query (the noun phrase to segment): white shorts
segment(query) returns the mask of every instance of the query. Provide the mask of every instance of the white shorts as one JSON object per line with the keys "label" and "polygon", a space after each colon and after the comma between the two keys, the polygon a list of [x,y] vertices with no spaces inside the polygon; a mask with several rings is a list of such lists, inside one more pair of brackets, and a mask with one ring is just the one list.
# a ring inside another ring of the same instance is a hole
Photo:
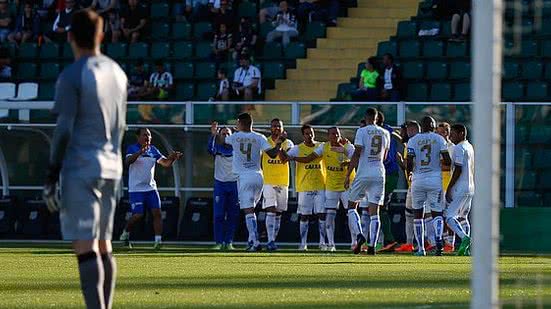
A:
{"label": "white shorts", "polygon": [[469,212],[470,212],[473,195],[472,193],[464,192],[456,192],[452,194],[452,199],[451,203],[449,203],[447,208],[444,213],[445,217],[460,217],[464,218],[468,217]]}
{"label": "white shorts", "polygon": [[258,173],[247,173],[239,176],[238,181],[238,194],[240,209],[254,208],[259,201],[261,197],[263,186],[263,179],[262,174]]}
{"label": "white shorts", "polygon": [[405,205],[406,209],[413,209],[412,196],[411,189],[408,189],[406,196]]}
{"label": "white shorts", "polygon": [[288,205],[288,186],[283,186],[263,185],[263,204],[262,208],[265,209],[269,207],[276,207],[276,209],[282,212],[287,211]]}
{"label": "white shorts", "polygon": [[385,185],[385,177],[364,178],[360,178],[356,177],[351,185],[349,197],[350,201],[358,202],[365,197],[367,198],[367,202],[373,204],[380,205],[384,205]]}
{"label": "white shorts", "polygon": [[369,204],[367,198],[368,197],[365,197],[361,199],[359,204],[359,208],[366,209],[368,208]]}
{"label": "white shorts", "polygon": [[325,213],[325,190],[318,190],[320,191],[298,192],[298,204],[297,213],[301,215],[305,215],[320,214]]}
{"label": "white shorts", "polygon": [[335,209],[335,210],[339,208],[339,201],[343,208],[346,209],[348,205],[348,198],[349,194],[348,191],[337,192],[335,191],[325,191],[325,208],[328,209]]}
{"label": "white shorts", "polygon": [[439,186],[433,186],[422,183],[421,184],[417,184],[414,182],[411,189],[412,197],[412,205],[414,210],[427,210],[438,212],[442,212],[444,207],[443,198],[443,193],[441,185]]}

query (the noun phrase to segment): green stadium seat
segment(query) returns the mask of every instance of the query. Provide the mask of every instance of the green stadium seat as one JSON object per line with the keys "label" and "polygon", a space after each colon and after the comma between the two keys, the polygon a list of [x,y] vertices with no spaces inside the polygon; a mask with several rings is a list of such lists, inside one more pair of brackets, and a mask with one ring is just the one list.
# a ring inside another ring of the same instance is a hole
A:
{"label": "green stadium seat", "polygon": [[115,59],[121,59],[126,58],[127,54],[127,44],[123,43],[111,43],[107,45],[106,50],[106,54],[112,58]]}
{"label": "green stadium seat", "polygon": [[32,59],[36,58],[38,52],[38,48],[36,43],[21,43],[19,47],[18,53],[18,57],[20,58],[27,59]]}
{"label": "green stadium seat", "polygon": [[256,3],[247,1],[244,1],[239,5],[238,12],[239,17],[248,17],[252,19],[254,19],[257,15],[257,8]]}
{"label": "green stadium seat", "polygon": [[466,102],[471,101],[471,84],[469,83],[458,83],[460,84],[455,84],[454,89],[453,101],[460,102]]}
{"label": "green stadium seat", "polygon": [[177,42],[175,43],[174,43],[172,56],[177,59],[188,59],[192,57],[193,53],[193,46],[191,42]]}
{"label": "green stadium seat", "polygon": [[551,19],[547,18],[542,20],[542,27],[540,33],[540,34],[545,35],[551,35]]}
{"label": "green stadium seat", "polygon": [[422,102],[427,100],[427,96],[428,92],[427,84],[423,83],[409,83],[407,87],[408,91],[407,92],[407,99],[408,101],[417,102]]}
{"label": "green stadium seat", "polygon": [[262,73],[262,77],[268,79],[281,79],[285,78],[285,67],[282,63],[276,62],[269,62],[264,64]]}
{"label": "green stadium seat", "polygon": [[520,169],[527,170],[531,169],[532,167],[532,161],[533,157],[531,153],[529,151],[530,148],[518,148],[516,152],[515,153],[515,166]]}
{"label": "green stadium seat", "polygon": [[17,77],[20,79],[27,80],[31,80],[36,78],[37,66],[35,63],[19,63],[18,66],[18,72]]}
{"label": "green stadium seat", "polygon": [[148,44],[146,43],[133,43],[129,45],[128,59],[140,59],[147,58],[149,53],[148,50]]}
{"label": "green stadium seat", "polygon": [[502,89],[502,96],[503,100],[507,101],[511,101],[515,102],[522,101],[524,97],[524,86],[522,83],[518,82],[507,82],[509,83],[504,83]]}
{"label": "green stadium seat", "polygon": [[170,44],[162,42],[156,42],[158,43],[153,43],[151,46],[151,57],[154,59],[164,59],[169,57],[171,49],[170,48]]}
{"label": "green stadium seat", "polygon": [[195,64],[195,66],[194,77],[198,79],[214,79],[215,77],[216,71],[216,67],[214,63],[208,62],[200,62]]}
{"label": "green stadium seat", "polygon": [[269,42],[264,45],[263,54],[264,58],[269,59],[277,59],[282,58],[283,53],[282,52],[282,46],[280,43],[276,42]]}
{"label": "green stadium seat", "polygon": [[544,72],[545,71],[544,75],[544,79],[547,80],[551,80],[551,63],[546,63],[545,66]]}
{"label": "green stadium seat", "polygon": [[426,41],[423,46],[423,56],[426,57],[440,57],[444,55],[444,43],[441,41],[433,40],[429,40],[431,41]]}
{"label": "green stadium seat", "polygon": [[162,22],[155,22],[152,24],[151,31],[151,38],[154,40],[165,40],[169,37],[170,31],[170,27],[168,23]]}
{"label": "green stadium seat", "polygon": [[515,138],[518,143],[523,142],[527,140],[529,131],[529,127],[525,125],[517,125],[515,128]]}
{"label": "green stadium seat", "polygon": [[509,61],[505,61],[503,65],[503,69],[502,73],[503,79],[508,80],[514,79],[518,77],[519,73],[519,67],[518,63]]}
{"label": "green stadium seat", "polygon": [[435,83],[431,85],[430,99],[431,101],[435,101],[442,102],[450,101],[451,97],[451,85],[448,83]]}
{"label": "green stadium seat", "polygon": [[261,24],[260,25],[259,34],[261,38],[266,38],[268,33],[275,29],[275,28],[271,22],[266,22]]}
{"label": "green stadium seat", "polygon": [[66,43],[63,45],[62,58],[67,60],[71,59],[71,61],[74,57],[72,50],[72,49],[69,43]]}
{"label": "green stadium seat", "polygon": [[203,41],[195,44],[195,57],[203,59],[209,58],[211,56],[212,52],[212,45],[210,41]]}
{"label": "green stadium seat", "polygon": [[550,142],[551,138],[551,127],[546,126],[542,125],[538,125],[538,126],[535,125],[531,127],[530,132],[528,136],[528,142],[531,144],[546,144]]}
{"label": "green stadium seat", "polygon": [[382,57],[385,53],[389,53],[393,55],[397,55],[398,48],[397,47],[397,42],[395,41],[383,41],[385,42],[380,42],[378,43],[377,54],[378,57]]}
{"label": "green stadium seat", "polygon": [[57,63],[42,63],[40,67],[40,78],[45,79],[52,80],[56,80],[60,72],[60,65]]}
{"label": "green stadium seat", "polygon": [[419,25],[419,30],[427,30],[436,29],[440,29],[440,23],[439,21],[431,20],[429,21],[425,21],[421,22],[420,27]]}
{"label": "green stadium seat", "polygon": [[46,43],[48,44],[43,44],[40,49],[40,58],[45,60],[54,59],[54,60],[58,58],[60,54],[60,48],[58,44],[52,43]]}
{"label": "green stadium seat", "polygon": [[319,38],[325,37],[326,33],[326,27],[324,23],[316,21],[311,21],[313,22],[308,23],[306,27],[306,31],[305,36],[306,41],[313,41]]}
{"label": "green stadium seat", "polygon": [[397,36],[398,38],[402,39],[413,38],[417,36],[417,23],[414,21],[401,21],[398,23]]}
{"label": "green stadium seat", "polygon": [[205,39],[207,35],[213,32],[212,24],[209,22],[200,22],[194,24],[193,35],[194,33],[194,38],[199,40],[204,39]]}
{"label": "green stadium seat", "polygon": [[423,78],[424,74],[424,65],[422,62],[418,61],[414,61],[412,62],[407,62],[402,64],[401,68],[403,77],[407,79],[414,79],[418,80]]}
{"label": "green stadium seat", "polygon": [[538,46],[537,41],[525,39],[523,39],[521,45],[521,55],[526,57],[527,56],[533,57],[538,55]]}
{"label": "green stadium seat", "polygon": [[538,194],[533,191],[523,191],[521,192],[517,192],[515,193],[516,201],[516,207],[541,207],[542,203],[542,198],[541,194]]}
{"label": "green stadium seat", "polygon": [[471,65],[469,61],[457,61],[451,63],[450,68],[449,79],[453,80],[457,80],[470,79],[471,77]]}
{"label": "green stadium seat", "polygon": [[351,83],[341,83],[338,85],[337,92],[337,100],[342,101],[350,100],[351,96],[351,93],[356,90],[356,85]]}
{"label": "green stadium seat", "polygon": [[238,68],[238,64],[233,61],[227,61],[229,62],[222,63],[219,67],[225,69],[227,73],[228,79],[232,80],[234,72]]}
{"label": "green stadium seat", "polygon": [[446,79],[448,74],[448,64],[445,62],[436,61],[432,62],[429,62],[427,65],[426,79],[433,80],[435,80]]}
{"label": "green stadium seat", "polygon": [[541,61],[531,61],[524,63],[522,66],[522,71],[521,78],[524,79],[533,80],[537,80],[541,78],[543,74],[543,65]]}
{"label": "green stadium seat", "polygon": [[466,43],[464,42],[448,42],[447,46],[446,55],[446,56],[451,57],[463,57],[468,55],[468,47]]}
{"label": "green stadium seat", "polygon": [[551,40],[546,40],[541,43],[541,56],[546,57],[551,57]]}
{"label": "green stadium seat", "polygon": [[172,24],[172,29],[171,38],[174,40],[189,40],[191,37],[191,26],[189,23],[185,22],[177,22]]}
{"label": "green stadium seat", "polygon": [[415,57],[419,57],[420,55],[420,45],[419,41],[401,41],[399,47],[399,56],[403,58],[408,57],[414,58]]}
{"label": "green stadium seat", "polygon": [[38,100],[52,100],[54,99],[55,91],[55,83],[53,82],[43,82],[39,84],[38,95]]}
{"label": "green stadium seat", "polygon": [[217,84],[213,82],[203,82],[198,84],[197,83],[197,87],[196,100],[203,101],[208,101],[210,97],[213,97],[216,93],[218,89],[217,88]]}
{"label": "green stadium seat", "polygon": [[303,42],[292,42],[288,44],[286,48],[284,48],[283,55],[284,53],[284,58],[289,59],[305,58],[306,56],[306,48]]}
{"label": "green stadium seat", "polygon": [[165,19],[169,17],[170,13],[169,4],[165,2],[153,2],[151,5],[150,13],[150,17],[154,19]]}
{"label": "green stadium seat", "polygon": [[173,70],[174,78],[177,79],[192,79],[194,75],[194,67],[192,63],[188,62],[178,62],[173,65]]}
{"label": "green stadium seat", "polygon": [[535,188],[537,175],[535,172],[523,171],[522,172],[515,176],[516,180],[516,186],[515,186],[517,190],[532,190]]}
{"label": "green stadium seat", "polygon": [[445,22],[442,22],[440,33],[440,37],[446,38],[450,38],[452,33],[451,32],[451,23],[447,21],[443,21]]}
{"label": "green stadium seat", "polygon": [[546,82],[529,82],[526,87],[526,100],[531,101],[543,101],[548,99],[548,86]]}
{"label": "green stadium seat", "polygon": [[192,100],[195,94],[194,84],[192,83],[178,83],[176,86],[176,99],[179,100]]}
{"label": "green stadium seat", "polygon": [[546,151],[539,151],[535,152],[534,160],[533,164],[535,169],[550,169],[551,167],[551,161],[549,158],[549,149],[544,150]]}

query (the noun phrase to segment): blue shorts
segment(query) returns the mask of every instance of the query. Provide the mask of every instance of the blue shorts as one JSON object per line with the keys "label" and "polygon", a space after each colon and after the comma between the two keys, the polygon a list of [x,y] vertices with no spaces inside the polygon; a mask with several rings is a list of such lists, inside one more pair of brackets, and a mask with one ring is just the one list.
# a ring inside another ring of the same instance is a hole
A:
{"label": "blue shorts", "polygon": [[158,191],[152,190],[153,191],[141,192],[129,192],[129,199],[132,211],[132,214],[143,214],[145,209],[161,209],[161,204],[160,197]]}

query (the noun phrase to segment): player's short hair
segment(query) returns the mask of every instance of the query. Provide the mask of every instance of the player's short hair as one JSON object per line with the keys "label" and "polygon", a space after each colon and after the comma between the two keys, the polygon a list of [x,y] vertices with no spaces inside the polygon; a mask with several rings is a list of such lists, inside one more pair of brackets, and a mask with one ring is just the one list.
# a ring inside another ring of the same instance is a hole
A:
{"label": "player's short hair", "polygon": [[327,129],[327,133],[328,132],[333,129],[338,131],[339,130],[338,127],[334,126],[330,127]]}
{"label": "player's short hair", "polygon": [[156,65],[154,66],[164,66],[164,64],[163,60],[159,59],[157,60],[156,60],[154,64]]}
{"label": "player's short hair", "polygon": [[450,124],[447,122],[440,122],[438,125],[438,127],[448,129],[448,130],[451,129]]}
{"label": "player's short hair", "polygon": [[385,121],[385,117],[383,112],[379,110],[378,109],[376,124],[377,122],[377,125],[381,126],[383,125]]}
{"label": "player's short hair", "polygon": [[277,122],[281,122],[282,124],[282,121],[278,118],[273,118],[270,123]]}
{"label": "player's short hair", "polygon": [[374,108],[371,107],[367,109],[365,113],[365,116],[368,117],[372,118],[376,120],[377,119],[378,111]]}
{"label": "player's short hair", "polygon": [[392,62],[394,62],[394,58],[392,54],[390,53],[386,53],[382,56],[384,57],[385,56]]}
{"label": "player's short hair", "polygon": [[135,132],[136,136],[140,136],[143,130],[147,130],[149,128],[144,127],[140,127],[136,129]]}
{"label": "player's short hair", "polygon": [[420,125],[417,121],[413,120],[411,120],[406,122],[406,126],[407,128],[412,127],[416,127],[420,132]]}
{"label": "player's short hair", "polygon": [[248,113],[242,113],[238,116],[238,120],[244,125],[247,126],[251,126],[253,121],[252,116]]}
{"label": "player's short hair", "polygon": [[466,138],[467,134],[467,129],[465,125],[463,124],[455,124],[451,126],[451,130],[453,130],[459,133],[463,133]]}
{"label": "player's short hair", "polygon": [[78,47],[85,49],[96,49],[96,37],[99,31],[103,31],[103,18],[94,11],[90,9],[84,9],[75,12],[72,17],[71,23],[71,27],[70,31],[72,35],[73,39]]}
{"label": "player's short hair", "polygon": [[308,129],[312,129],[313,128],[309,125],[306,124],[302,126],[301,129],[301,133],[304,134],[304,131]]}

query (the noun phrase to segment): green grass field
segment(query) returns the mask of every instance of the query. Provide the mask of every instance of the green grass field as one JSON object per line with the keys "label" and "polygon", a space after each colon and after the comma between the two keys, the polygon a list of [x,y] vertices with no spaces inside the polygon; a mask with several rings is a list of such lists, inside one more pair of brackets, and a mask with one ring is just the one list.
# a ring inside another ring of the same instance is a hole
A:
{"label": "green grass field", "polygon": [[[115,308],[291,308],[467,308],[470,300],[470,258],[451,256],[422,258],[405,255],[354,256],[345,251],[334,254],[315,252],[301,254],[288,250],[272,254],[265,253],[249,254],[243,252],[227,253],[210,252],[202,247],[165,246],[161,252],[154,252],[148,247],[140,247],[131,251],[117,248],[116,253],[119,271],[115,301]],[[79,285],[76,260],[67,246],[44,246],[23,247],[2,245],[0,252],[0,308],[83,308]],[[511,256],[500,258],[501,282],[501,300],[511,308],[551,308],[551,257]]]}

